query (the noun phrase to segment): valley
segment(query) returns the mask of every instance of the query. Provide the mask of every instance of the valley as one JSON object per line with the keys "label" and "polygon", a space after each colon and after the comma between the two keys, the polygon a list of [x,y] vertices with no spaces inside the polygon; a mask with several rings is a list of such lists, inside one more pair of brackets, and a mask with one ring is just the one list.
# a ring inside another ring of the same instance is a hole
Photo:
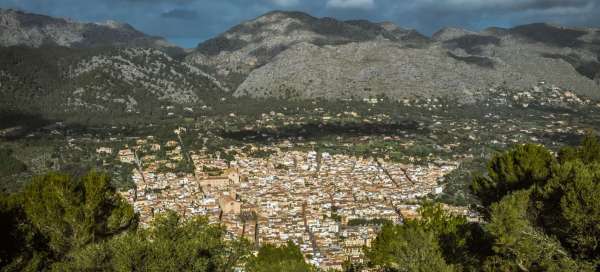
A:
{"label": "valley", "polygon": [[489,223],[489,209],[473,187],[478,178],[497,170],[492,164],[503,152],[528,146],[546,147],[550,155],[561,158],[564,146],[577,146],[586,136],[600,133],[600,31],[596,28],[569,28],[548,24],[531,24],[509,28],[489,28],[479,32],[447,27],[429,37],[389,22],[319,18],[300,12],[274,11],[244,22],[186,51],[159,37],[149,36],[121,23],[82,23],[2,8],[0,15],[0,178],[2,194],[19,194],[37,177],[59,172],[78,178],[96,172],[110,175],[110,185],[132,210],[141,231],[152,230],[155,222],[170,212],[186,223],[202,218],[203,224],[223,226],[225,241],[242,241],[253,253],[268,245],[284,248],[290,241],[297,246],[303,260],[323,271],[345,269],[348,264],[369,264],[370,252],[387,226],[408,226],[426,216],[430,204],[437,203],[447,218],[458,218],[471,227]]}

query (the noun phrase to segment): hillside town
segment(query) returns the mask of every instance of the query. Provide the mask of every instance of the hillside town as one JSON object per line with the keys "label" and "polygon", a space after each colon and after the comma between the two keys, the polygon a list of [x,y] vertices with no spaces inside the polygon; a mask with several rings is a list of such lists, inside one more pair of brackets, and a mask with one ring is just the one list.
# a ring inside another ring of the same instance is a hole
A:
{"label": "hillside town", "polygon": [[[304,134],[280,139],[271,132],[290,127],[310,127],[311,122],[319,123],[319,128],[359,119],[368,124],[392,124],[390,115],[376,114],[365,116],[353,111],[332,114],[316,108],[316,116],[295,116],[277,112],[264,113],[253,123],[248,123],[240,132],[253,132],[240,139],[241,145],[222,145],[218,151],[207,149],[208,143],[223,141],[232,135],[203,133],[199,128],[179,127],[168,138],[149,136],[134,137],[110,147],[98,146],[95,151],[104,160],[129,166],[133,186],[121,192],[139,213],[142,226],[148,226],[155,216],[167,210],[175,211],[183,217],[206,216],[211,222],[224,225],[231,237],[244,237],[257,248],[265,244],[281,245],[291,240],[298,245],[308,261],[322,268],[339,269],[344,261],[362,262],[364,248],[373,240],[384,222],[401,224],[404,220],[417,217],[420,200],[434,197],[447,192],[447,175],[460,167],[462,162],[485,156],[495,148],[503,148],[523,142],[540,142],[552,146],[559,142],[556,137],[568,133],[585,134],[577,115],[568,112],[543,116],[545,123],[521,129],[522,119],[501,118],[506,112],[490,111],[481,118],[469,118],[467,114],[461,119],[446,114],[432,115],[430,121],[414,123],[414,127],[396,129],[394,135],[352,136],[341,133],[334,138],[327,137],[304,139]],[[498,90],[481,107],[491,108],[509,103],[514,109],[510,115],[532,107],[575,103],[594,106],[569,92],[558,92],[548,100],[537,99],[538,90],[534,88],[531,92],[507,93]],[[465,215],[476,221],[478,217],[465,207],[445,206],[448,211]],[[445,108],[432,100],[409,106],[419,108]],[[183,145],[186,138],[200,139],[201,147]],[[366,101],[376,107],[381,100]],[[436,141],[435,145],[426,144],[429,138]],[[266,138],[266,143],[251,142]]]}
{"label": "hillside town", "polygon": [[[146,163],[150,159],[145,157],[139,158],[135,155],[140,145],[118,151],[119,159],[125,163],[140,164],[133,172],[134,188],[122,193],[140,215],[141,223],[146,226],[159,212],[172,209],[184,217],[197,216],[207,216],[211,222],[223,224],[231,235],[246,238],[257,246],[264,244],[280,245],[290,240],[296,243],[310,262],[322,268],[340,268],[345,260],[362,261],[362,246],[367,246],[376,237],[378,225],[367,222],[383,222],[400,223],[406,218],[414,218],[417,214],[416,199],[442,193],[444,176],[456,168],[460,162],[439,160],[425,165],[393,163],[382,159],[366,158],[312,151],[283,151],[277,147],[271,147],[272,155],[260,159],[247,155],[245,149],[231,148],[238,154],[233,161],[226,161],[217,154],[209,154],[202,150],[189,152],[194,166],[194,173],[180,174],[158,171],[157,161]],[[174,161],[183,160],[177,140],[167,143],[172,149],[169,153]],[[160,149],[160,145],[150,144],[154,150]],[[458,211],[466,215],[467,211],[464,207]],[[141,144],[147,144],[146,140],[137,140]]]}

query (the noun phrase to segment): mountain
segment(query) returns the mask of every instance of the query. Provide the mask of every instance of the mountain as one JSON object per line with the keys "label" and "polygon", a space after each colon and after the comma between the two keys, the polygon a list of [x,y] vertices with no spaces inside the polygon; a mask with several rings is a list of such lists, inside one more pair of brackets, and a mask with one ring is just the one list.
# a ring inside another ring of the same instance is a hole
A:
{"label": "mountain", "polygon": [[21,112],[41,113],[54,118],[86,118],[91,115],[101,119],[132,115],[142,119],[149,117],[160,117],[166,115],[167,110],[174,108],[196,110],[210,102],[221,94],[227,92],[214,78],[197,68],[173,58],[160,50],[149,48],[86,48],[44,47],[40,48],[18,47],[0,48],[0,111],[7,110]]}
{"label": "mountain", "polygon": [[68,19],[50,17],[45,15],[33,14],[10,9],[0,9],[0,46],[15,46],[19,45],[31,47],[52,46],[60,46],[76,48],[84,48],[108,46],[129,47],[148,47],[158,49],[175,54],[182,54],[183,50],[161,38],[147,35],[135,29],[130,25],[113,21],[109,21],[102,23],[84,23],[72,21]]}
{"label": "mountain", "polygon": [[192,111],[200,109],[229,91],[213,77],[196,67],[181,61],[184,51],[161,38],[147,35],[126,24],[114,22],[100,23],[83,23],[13,10],[0,10],[0,112],[14,112],[30,114],[40,114],[45,117],[56,119],[65,119],[78,122],[110,122],[117,119],[148,120],[163,118],[170,112],[183,110]]}
{"label": "mountain", "polygon": [[413,30],[402,29],[388,22],[379,24],[363,20],[341,21],[331,18],[317,18],[301,12],[293,12],[273,11],[262,16],[234,27],[219,36],[201,43],[194,52],[187,56],[187,61],[195,65],[212,68],[216,76],[230,82],[231,87],[235,87],[244,80],[246,76],[256,69],[273,61],[275,57],[301,43],[308,43],[321,47],[346,45],[351,43],[387,40],[393,41],[397,44],[407,48],[428,46],[430,39]]}
{"label": "mountain", "polygon": [[364,21],[341,21],[331,18],[316,18],[304,13],[275,11],[236,26],[215,38],[202,43],[187,58],[187,62],[205,68],[218,78],[228,83],[238,96],[247,95],[258,97],[297,97],[304,98],[319,97],[334,98],[365,97],[383,95],[396,99],[419,96],[444,96],[468,98],[494,87],[528,88],[542,81],[594,98],[600,98],[600,29],[586,28],[568,28],[547,24],[531,24],[508,29],[490,28],[480,32],[475,32],[454,28],[442,29],[429,38],[413,30],[403,29],[389,22],[375,23]]}
{"label": "mountain", "polygon": [[198,112],[206,108],[217,108],[227,96],[274,98],[325,98],[330,99],[365,98],[383,95],[393,99],[446,97],[470,104],[499,87],[528,89],[542,81],[592,99],[600,99],[600,28],[569,28],[548,24],[532,24],[509,28],[490,28],[477,32],[454,28],[444,28],[430,37],[388,22],[375,23],[363,20],[342,21],[331,18],[317,18],[304,13],[275,11],[242,23],[186,52],[169,44],[162,38],[149,36],[124,23],[84,23],[11,10],[0,10],[0,111],[23,111],[58,118],[94,119],[104,121],[121,116],[138,120],[162,117],[174,111]]}

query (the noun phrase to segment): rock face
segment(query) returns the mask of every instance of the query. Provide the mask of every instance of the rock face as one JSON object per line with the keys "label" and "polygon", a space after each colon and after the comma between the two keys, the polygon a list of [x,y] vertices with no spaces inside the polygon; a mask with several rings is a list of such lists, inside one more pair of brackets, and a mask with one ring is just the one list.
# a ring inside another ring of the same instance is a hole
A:
{"label": "rock face", "polygon": [[521,26],[510,29],[490,28],[480,32],[475,32],[454,28],[444,28],[429,38],[413,30],[403,29],[391,23],[373,23],[366,21],[340,21],[330,18],[316,18],[300,12],[271,12],[235,27],[215,38],[200,44],[196,50],[187,57],[188,63],[210,68],[214,75],[227,82],[236,89],[235,95],[294,97],[306,98],[317,97],[337,98],[366,97],[384,94],[389,97],[396,98],[419,96],[435,96],[468,97],[499,85],[517,88],[527,88],[541,81],[559,86],[593,98],[600,98],[600,30],[589,28],[567,28],[546,24],[534,24]]}
{"label": "rock face", "polygon": [[428,45],[430,39],[414,31],[402,29],[390,23],[377,24],[362,20],[348,21],[339,21],[332,18],[316,18],[302,12],[288,12],[274,11],[250,21],[245,22],[212,39],[200,44],[196,50],[187,57],[187,61],[192,64],[211,68],[218,77],[223,79],[235,87],[249,74],[256,69],[274,60],[274,57],[298,44],[307,43],[320,47],[335,46],[342,46],[350,43],[383,40],[395,41],[399,46],[412,47],[423,47]]}
{"label": "rock face", "polygon": [[23,12],[9,9],[0,9],[0,46],[13,46],[17,45],[33,47],[50,46],[60,46],[78,48],[98,47],[103,46],[136,47],[148,47],[175,52],[183,52],[183,50],[161,38],[149,36],[135,29],[129,25],[112,21],[108,21],[104,23],[82,23],[60,18],[55,18],[43,15],[33,14]]}

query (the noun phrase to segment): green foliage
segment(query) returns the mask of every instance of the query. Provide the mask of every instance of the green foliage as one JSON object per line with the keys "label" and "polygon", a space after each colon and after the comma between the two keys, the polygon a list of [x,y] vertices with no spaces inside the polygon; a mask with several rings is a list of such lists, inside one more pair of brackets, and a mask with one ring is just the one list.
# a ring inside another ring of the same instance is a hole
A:
{"label": "green foliage", "polygon": [[593,271],[590,267],[584,264],[579,264],[569,256],[568,252],[564,250],[559,242],[532,226],[532,217],[529,213],[530,209],[530,190],[517,192],[507,196],[501,201],[491,206],[491,222],[485,227],[493,238],[494,242],[493,248],[495,255],[486,262],[486,269],[494,271],[500,270],[521,271]]}
{"label": "green foliage", "polygon": [[385,225],[366,253],[370,264],[385,271],[443,271],[448,268],[463,271],[597,271],[600,267],[600,162],[598,158],[600,153],[600,142],[593,134],[588,134],[580,146],[563,148],[556,159],[545,147],[534,145],[518,146],[494,157],[489,163],[487,177],[474,177],[472,189],[485,207],[487,222],[469,224],[464,217],[447,214],[440,205],[425,203],[420,210],[421,219],[407,221],[401,226]]}
{"label": "green foliage", "polygon": [[387,219],[377,218],[369,220],[367,219],[360,218],[358,219],[352,219],[348,221],[347,225],[350,226],[358,226],[375,225],[379,225],[392,224],[392,222],[391,221]]}
{"label": "green foliage", "polygon": [[455,271],[453,266],[447,264],[442,254],[434,233],[422,227],[417,223],[412,221],[408,221],[403,225],[384,225],[377,237],[372,243],[371,248],[367,249],[365,254],[369,260],[371,265],[378,267],[386,271]]}
{"label": "green foliage", "polygon": [[259,149],[252,152],[251,152],[250,156],[251,156],[255,158],[269,158],[275,152],[268,150]]}
{"label": "green foliage", "polygon": [[474,173],[485,171],[486,160],[480,157],[464,161],[454,170],[445,176],[445,184],[443,193],[437,197],[437,201],[455,206],[466,206],[478,204],[477,198],[472,193],[469,187],[474,177]]}
{"label": "green foliage", "polygon": [[533,185],[539,186],[543,186],[551,174],[551,169],[556,160],[550,152],[542,146],[531,144],[517,146],[513,149],[502,154],[494,156],[488,165],[488,175],[475,177],[471,189],[479,198],[482,204],[487,207],[503,198],[507,194],[514,191],[528,188]]}
{"label": "green foliage", "polygon": [[37,243],[40,237],[36,235],[31,226],[27,222],[25,214],[19,203],[19,199],[14,195],[11,196],[2,194],[0,196],[0,238],[1,239],[0,248],[0,271],[13,271],[21,269],[33,271],[40,267],[40,263],[45,256],[45,253],[35,253],[34,248],[44,246]]}
{"label": "green foliage", "polygon": [[541,212],[542,223],[549,233],[559,238],[563,244],[577,257],[588,260],[598,260],[600,256],[600,163],[585,164],[580,160],[566,162],[554,169],[555,174],[544,189],[542,193],[537,195],[537,202]]}
{"label": "green foliage", "polygon": [[205,217],[198,217],[185,221],[173,212],[167,212],[156,219],[148,230],[140,230],[120,236],[103,243],[93,244],[74,253],[69,261],[58,264],[54,267],[60,271],[89,271],[101,268],[110,271],[234,271],[235,266],[247,255],[248,243],[239,240],[229,241],[224,240],[225,231],[220,225],[210,225]]}
{"label": "green foliage", "polygon": [[51,174],[41,177],[34,178],[30,184],[25,189],[22,196],[22,204],[28,219],[36,229],[47,241],[52,254],[58,257],[62,256],[72,249],[77,249],[94,242],[100,241],[136,226],[136,217],[131,206],[115,192],[107,176],[92,172],[80,178],[75,179],[67,175]]}
{"label": "green foliage", "polygon": [[34,178],[28,186],[20,193],[6,197],[2,197],[1,210],[3,234],[3,240],[12,242],[2,247],[0,261],[7,271],[20,270],[42,270],[49,267],[54,262],[68,259],[70,254],[89,245],[107,240],[135,227],[137,217],[134,213],[132,207],[116,193],[107,176],[92,172],[78,178],[54,173]]}
{"label": "green foliage", "polygon": [[469,223],[464,216],[450,214],[444,210],[440,204],[425,203],[419,211],[421,219],[415,221],[420,227],[434,234],[440,246],[443,255],[447,262],[462,268],[477,267],[482,256],[484,256],[489,253],[491,246],[487,240],[480,225]]}
{"label": "green foliage", "polygon": [[597,136],[591,132],[588,132],[583,139],[579,147],[565,147],[560,150],[558,158],[561,163],[578,159],[587,164],[594,162],[600,162],[600,142]]}
{"label": "green foliage", "polygon": [[27,166],[22,162],[17,159],[13,156],[13,150],[10,149],[0,148],[0,177],[10,176],[27,170]]}
{"label": "green foliage", "polygon": [[256,256],[249,259],[246,265],[246,270],[249,272],[269,272],[273,271],[292,272],[301,272],[316,271],[316,269],[310,265],[306,263],[304,257],[301,252],[299,247],[289,240],[286,245],[278,247],[271,245],[265,245],[260,248]]}
{"label": "green foliage", "polygon": [[413,156],[421,158],[422,157],[426,157],[430,154],[435,152],[434,151],[432,147],[427,145],[415,145],[410,147],[405,151],[407,156]]}
{"label": "green foliage", "polygon": [[577,150],[577,154],[580,159],[585,163],[600,162],[600,142],[597,136],[591,132],[588,132],[584,138],[581,145]]}
{"label": "green foliage", "polygon": [[[485,226],[486,231],[492,236],[494,255],[485,260],[489,270],[509,270],[526,269],[530,271],[590,271],[600,263],[600,203],[600,164],[598,158],[600,143],[594,135],[588,133],[579,147],[564,147],[559,153],[556,161],[539,156],[549,151],[527,152],[512,169],[530,169],[526,171],[510,171],[500,170],[510,168],[498,163],[501,167],[491,168],[490,175],[500,184],[518,180],[520,185],[508,190],[500,190],[506,192],[501,200],[492,202],[489,209],[490,223]],[[521,151],[517,150],[509,151],[499,157],[506,159]],[[473,188],[477,187],[481,181],[475,180]],[[478,194],[485,197],[490,194]],[[540,168],[545,163],[545,169]]]}
{"label": "green foliage", "polygon": [[[367,256],[371,264],[392,271],[426,271],[429,266],[433,265],[442,271],[449,270],[455,271],[468,270],[476,270],[480,265],[480,259],[491,251],[490,246],[484,238],[483,230],[476,224],[469,223],[464,216],[452,215],[443,210],[441,205],[428,202],[424,204],[419,211],[421,218],[416,220],[407,220],[403,225],[395,226],[388,224],[383,227],[374,244],[367,252]],[[425,258],[406,267],[401,265],[406,259],[421,258]],[[422,247],[427,247],[429,251],[424,251]],[[415,239],[419,240],[418,244]]]}
{"label": "green foliage", "polygon": [[225,172],[221,169],[216,167],[211,167],[204,165],[202,167],[202,171],[206,173],[208,173],[209,176],[219,176],[223,174]]}

